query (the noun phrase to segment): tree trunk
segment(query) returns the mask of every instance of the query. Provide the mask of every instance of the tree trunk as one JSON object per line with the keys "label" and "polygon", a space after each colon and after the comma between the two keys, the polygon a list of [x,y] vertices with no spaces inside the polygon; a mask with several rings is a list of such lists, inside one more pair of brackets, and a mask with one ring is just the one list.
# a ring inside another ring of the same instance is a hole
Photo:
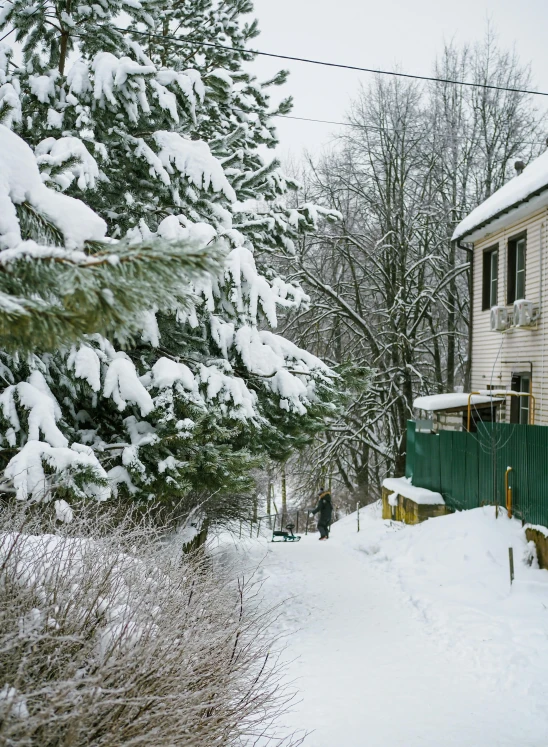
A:
{"label": "tree trunk", "polygon": [[286,479],[286,475],[285,464],[282,470],[281,482],[282,502],[281,510],[282,514],[282,525],[285,525],[287,518],[287,498]]}

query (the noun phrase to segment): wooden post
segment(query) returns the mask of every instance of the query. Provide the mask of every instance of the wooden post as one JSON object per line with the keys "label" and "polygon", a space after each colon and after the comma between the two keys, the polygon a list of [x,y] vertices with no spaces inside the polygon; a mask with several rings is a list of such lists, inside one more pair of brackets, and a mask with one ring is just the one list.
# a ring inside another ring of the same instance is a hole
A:
{"label": "wooden post", "polygon": [[267,495],[266,512],[269,519],[269,527],[272,528],[271,519],[271,507],[272,487],[272,483],[269,475],[267,490]]}
{"label": "wooden post", "polygon": [[359,502],[356,504],[357,508],[357,532],[361,531],[360,530],[360,515],[359,510],[360,512],[360,506]]}
{"label": "wooden post", "polygon": [[308,533],[309,515],[308,511],[307,510],[306,516],[305,533],[306,536]]}
{"label": "wooden post", "polygon": [[239,539],[241,539],[242,535],[242,520],[240,520],[239,535]]}
{"label": "wooden post", "polygon": [[299,531],[299,511],[297,511],[296,520],[296,533],[300,532]]}
{"label": "wooden post", "polygon": [[510,581],[511,585],[512,585],[514,578],[514,566],[513,549],[511,546],[509,549],[509,555],[510,577]]}

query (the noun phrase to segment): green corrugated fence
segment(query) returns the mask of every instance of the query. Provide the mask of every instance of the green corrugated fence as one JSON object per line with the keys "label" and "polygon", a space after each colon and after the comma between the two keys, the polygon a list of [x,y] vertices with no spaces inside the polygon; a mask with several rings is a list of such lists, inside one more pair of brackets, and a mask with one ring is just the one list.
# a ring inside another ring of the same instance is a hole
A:
{"label": "green corrugated fence", "polygon": [[548,426],[513,425],[501,423],[479,423],[477,433],[445,431],[435,434],[416,432],[414,420],[408,422],[406,476],[412,479],[414,485],[440,492],[448,506],[457,510],[474,508],[486,504],[506,505],[504,478],[507,467],[512,467],[509,484],[512,488],[514,515],[530,523],[548,526]]}

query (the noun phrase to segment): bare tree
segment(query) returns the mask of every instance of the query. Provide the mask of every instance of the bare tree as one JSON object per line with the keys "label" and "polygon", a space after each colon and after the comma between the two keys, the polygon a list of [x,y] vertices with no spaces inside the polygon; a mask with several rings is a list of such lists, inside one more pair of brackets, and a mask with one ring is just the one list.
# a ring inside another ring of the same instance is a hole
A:
{"label": "bare tree", "polygon": [[334,419],[308,459],[314,470],[325,469],[333,473],[341,486],[365,500],[378,496],[379,481],[388,473],[403,474],[405,461],[405,431],[415,395],[449,390],[466,381],[468,325],[468,257],[450,241],[458,220],[508,179],[515,156],[530,157],[539,152],[543,119],[526,94],[498,90],[505,87],[523,89],[531,87],[530,70],[520,64],[515,54],[500,49],[490,29],[483,43],[472,48],[447,45],[435,67],[436,77],[479,83],[478,87],[455,86],[448,83],[419,84],[399,79],[376,78],[370,87],[361,89],[350,108],[348,130],[319,161],[308,160],[305,182],[310,198],[340,210],[343,219],[323,234],[303,240],[289,266],[310,292],[313,300],[309,310],[289,322],[293,336],[346,372],[351,392],[348,407]]}

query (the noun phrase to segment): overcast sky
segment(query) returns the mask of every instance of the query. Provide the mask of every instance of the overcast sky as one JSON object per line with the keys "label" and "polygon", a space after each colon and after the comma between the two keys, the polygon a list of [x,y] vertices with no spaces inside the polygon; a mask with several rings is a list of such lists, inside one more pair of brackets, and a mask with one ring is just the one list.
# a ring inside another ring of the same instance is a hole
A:
{"label": "overcast sky", "polygon": [[[514,45],[522,61],[532,63],[533,80],[538,90],[548,91],[548,0],[374,0],[255,0],[255,15],[260,22],[261,34],[255,41],[256,48],[266,51],[374,68],[393,69],[419,74],[431,74],[433,61],[442,48],[444,41],[453,39],[459,43],[478,41],[484,35],[488,18],[496,28],[502,45],[510,47]],[[290,77],[283,92],[294,97],[293,115],[320,119],[341,120],[361,80],[366,83],[371,79],[370,75],[300,63],[258,58],[253,68],[261,80],[283,67],[290,71]],[[305,147],[317,152],[337,128],[328,125],[277,119],[282,155],[297,157]]]}

